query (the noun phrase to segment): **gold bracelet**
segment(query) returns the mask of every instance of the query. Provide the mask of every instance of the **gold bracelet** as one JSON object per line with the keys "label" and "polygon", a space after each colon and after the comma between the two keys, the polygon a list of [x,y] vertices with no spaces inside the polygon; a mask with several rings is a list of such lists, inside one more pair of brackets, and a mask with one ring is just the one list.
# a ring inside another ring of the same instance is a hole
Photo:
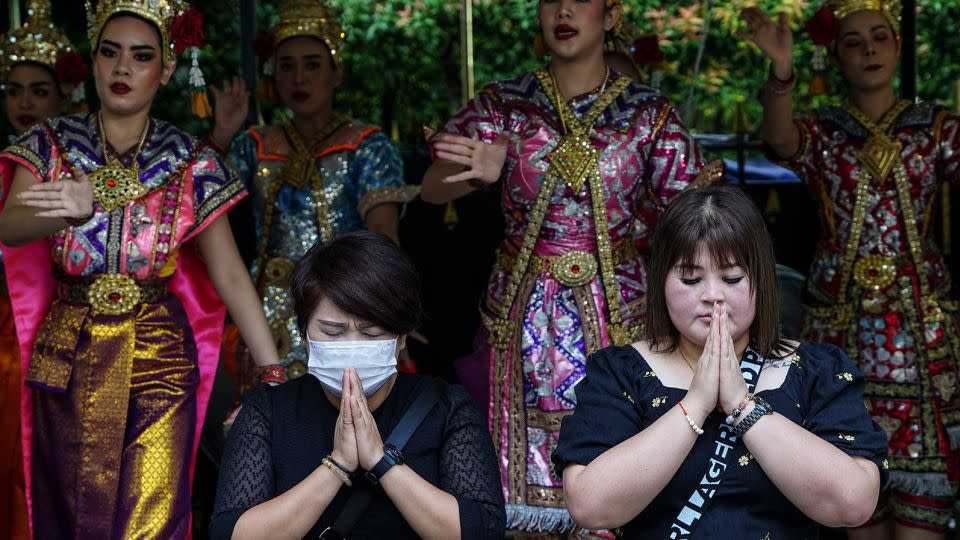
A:
{"label": "gold bracelet", "polygon": [[339,476],[343,482],[345,484],[349,487],[352,487],[352,482],[348,475],[342,470],[328,457],[323,457],[322,464]]}

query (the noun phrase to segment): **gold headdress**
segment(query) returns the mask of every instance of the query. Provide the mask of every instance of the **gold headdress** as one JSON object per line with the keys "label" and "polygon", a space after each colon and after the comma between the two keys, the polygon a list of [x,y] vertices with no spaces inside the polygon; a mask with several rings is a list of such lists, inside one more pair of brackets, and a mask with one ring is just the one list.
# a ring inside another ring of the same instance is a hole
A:
{"label": "gold headdress", "polygon": [[84,86],[88,73],[83,57],[77,53],[69,39],[51,21],[51,0],[33,0],[27,2],[28,19],[24,25],[0,37],[0,82],[5,81],[15,65],[25,62],[36,63],[50,68],[53,72],[62,92],[70,98],[72,113],[86,110]]}
{"label": "gold headdress", "polygon": [[900,17],[902,8],[900,0],[828,0],[827,4],[837,19],[842,19],[854,13],[867,10],[873,10],[881,12],[889,21],[894,31],[898,34],[900,33]]}
{"label": "gold headdress", "polygon": [[344,40],[346,36],[331,8],[322,0],[289,0],[279,8],[278,20],[271,30],[274,44],[278,44],[286,39],[299,36],[315,37],[323,41],[338,62],[342,62],[342,49]]}
{"label": "gold headdress", "polygon": [[74,51],[73,45],[66,37],[51,21],[51,4],[49,0],[34,0],[27,3],[28,19],[24,25],[3,35],[0,44],[1,55],[0,60],[0,79],[5,80],[14,65],[23,62],[31,62],[43,65],[55,70],[58,57],[63,53]]}
{"label": "gold headdress", "polygon": [[200,117],[207,117],[213,115],[206,93],[206,86],[198,63],[199,49],[204,43],[203,16],[185,0],[98,0],[95,10],[89,0],[85,0],[88,20],[88,35],[92,46],[96,47],[104,27],[112,16],[122,13],[128,13],[142,18],[156,26],[161,37],[162,61],[165,67],[175,63],[177,56],[186,50],[190,51],[191,63],[189,78],[192,94],[192,107],[194,114]]}
{"label": "gold headdress", "polygon": [[99,0],[95,9],[91,5],[90,0],[86,0],[86,8],[88,20],[88,35],[92,47],[96,47],[103,29],[109,19],[119,13],[129,13],[140,17],[150,22],[156,26],[161,36],[163,53],[162,57],[164,65],[168,65],[176,61],[176,54],[173,41],[170,36],[170,28],[173,21],[190,8],[189,4],[182,0]]}

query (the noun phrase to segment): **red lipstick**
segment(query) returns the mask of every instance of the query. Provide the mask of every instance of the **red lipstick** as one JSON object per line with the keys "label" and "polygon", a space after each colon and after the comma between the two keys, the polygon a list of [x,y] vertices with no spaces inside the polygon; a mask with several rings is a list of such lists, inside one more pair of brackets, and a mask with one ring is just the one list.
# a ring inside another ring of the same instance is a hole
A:
{"label": "red lipstick", "polygon": [[560,24],[554,28],[554,35],[557,40],[563,41],[568,40],[574,37],[578,34],[577,30],[571,26],[566,24]]}
{"label": "red lipstick", "polygon": [[117,82],[112,84],[111,84],[110,88],[113,93],[120,95],[125,95],[131,91],[130,87],[124,83]]}

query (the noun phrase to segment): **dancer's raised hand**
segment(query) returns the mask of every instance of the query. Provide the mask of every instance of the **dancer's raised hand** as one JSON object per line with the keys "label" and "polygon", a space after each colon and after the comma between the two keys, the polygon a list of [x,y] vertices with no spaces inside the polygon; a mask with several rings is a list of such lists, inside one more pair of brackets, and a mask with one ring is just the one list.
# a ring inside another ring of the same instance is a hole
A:
{"label": "dancer's raised hand", "polygon": [[466,170],[442,180],[446,183],[469,181],[473,180],[484,185],[492,185],[498,181],[505,162],[509,137],[506,133],[502,133],[491,143],[487,143],[462,136],[447,133],[443,133],[435,136],[432,140],[438,158],[464,166]]}
{"label": "dancer's raised hand", "polygon": [[235,134],[244,126],[249,110],[249,100],[250,92],[246,87],[244,80],[240,76],[235,76],[230,80],[224,81],[222,89],[210,84],[209,88],[214,97],[214,114],[215,124],[212,135],[217,145],[224,149],[228,147]]}
{"label": "dancer's raised hand", "polygon": [[74,173],[63,171],[58,181],[41,183],[32,185],[17,196],[19,203],[24,206],[40,209],[35,216],[46,217],[63,218],[69,220],[82,220],[89,219],[94,214],[93,203],[94,199],[92,185],[86,174],[82,170],[78,170]]}
{"label": "dancer's raised hand", "polygon": [[790,77],[792,70],[794,41],[792,31],[788,23],[786,14],[780,12],[778,21],[774,22],[767,13],[755,7],[749,7],[741,11],[741,19],[747,24],[748,29],[740,33],[743,38],[757,45],[766,56],[771,60],[774,73],[778,78],[785,79]]}

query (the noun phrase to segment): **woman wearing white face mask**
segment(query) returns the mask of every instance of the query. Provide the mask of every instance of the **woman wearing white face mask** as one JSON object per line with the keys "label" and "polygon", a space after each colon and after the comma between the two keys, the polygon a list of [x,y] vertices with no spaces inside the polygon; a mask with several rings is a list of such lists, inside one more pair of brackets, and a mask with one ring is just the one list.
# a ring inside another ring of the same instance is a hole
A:
{"label": "woman wearing white face mask", "polygon": [[396,373],[397,355],[405,346],[406,335],[418,326],[421,310],[418,279],[414,267],[396,245],[381,235],[363,231],[346,234],[328,244],[312,247],[291,275],[291,294],[300,331],[309,343],[309,371],[314,377],[302,377],[276,387],[260,385],[247,398],[227,441],[211,528],[213,538],[342,538],[503,538],[505,515],[495,454],[482,417],[462,387],[415,375]]}

